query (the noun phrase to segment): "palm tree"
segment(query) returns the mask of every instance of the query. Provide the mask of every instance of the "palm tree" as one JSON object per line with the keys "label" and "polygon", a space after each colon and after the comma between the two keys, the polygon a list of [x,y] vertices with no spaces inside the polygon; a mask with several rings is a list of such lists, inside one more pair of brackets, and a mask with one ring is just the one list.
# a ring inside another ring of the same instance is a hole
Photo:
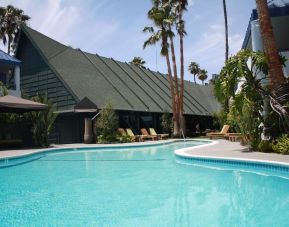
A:
{"label": "palm tree", "polygon": [[25,15],[23,10],[16,8],[11,5],[9,5],[5,8],[0,6],[0,39],[2,39],[4,45],[8,44],[8,49],[7,51],[9,55],[12,47],[12,51],[14,49],[18,40],[20,28],[22,24],[26,24],[26,22],[31,18],[27,15]]}
{"label": "palm tree", "polygon": [[204,85],[204,81],[208,78],[207,72],[208,73],[206,70],[202,69],[201,69],[198,75],[198,79],[202,81],[202,85]]}
{"label": "palm tree", "polygon": [[223,0],[223,9],[224,13],[225,29],[225,61],[227,61],[228,60],[229,52],[228,35],[228,28],[227,13],[226,4],[226,0]]}
{"label": "palm tree", "polygon": [[189,71],[194,77],[194,83],[196,83],[196,75],[198,75],[200,71],[200,69],[199,64],[195,62],[191,62],[189,66]]}
{"label": "palm tree", "polygon": [[186,34],[185,27],[185,23],[183,19],[183,12],[187,9],[188,1],[186,0],[177,0],[177,8],[176,6],[177,11],[176,12],[178,16],[178,22],[176,23],[177,27],[178,28],[176,28],[180,38],[180,77],[181,83],[179,100],[180,106],[180,124],[183,131],[183,132],[187,131],[185,129],[185,124],[183,114],[183,109],[184,89],[184,40],[183,42],[184,37]]}
{"label": "palm tree", "polygon": [[267,0],[256,0],[256,3],[259,21],[260,25],[261,35],[263,40],[264,50],[266,57],[268,61],[269,75],[269,86],[271,89],[277,87],[282,84],[286,83],[286,79],[285,78],[282,70],[282,66],[277,48],[277,47],[272,28],[272,26],[267,3]]}
{"label": "palm tree", "polygon": [[145,61],[140,57],[134,57],[132,61],[130,63],[135,65],[141,68],[145,68],[146,61]]}
{"label": "palm tree", "polygon": [[169,47],[168,39],[169,35],[173,35],[170,32],[168,22],[168,12],[160,7],[161,2],[158,0],[154,0],[152,9],[149,10],[148,15],[149,19],[154,22],[155,27],[145,27],[142,32],[147,32],[152,35],[144,42],[143,48],[145,48],[149,45],[154,45],[160,41],[161,43],[161,55],[165,57],[167,66],[168,75],[168,79],[170,86],[172,104],[174,128],[174,135],[179,135],[179,120],[177,112],[176,97],[176,92],[174,86],[172,75],[171,64],[170,60]]}
{"label": "palm tree", "polygon": [[[149,32],[153,34],[145,43],[145,47],[148,43],[155,44],[158,40],[162,40],[162,55],[166,57],[166,60],[168,68],[168,78],[170,85],[172,102],[173,104],[174,135],[175,136],[179,135],[180,131],[180,126],[184,131],[183,104],[184,82],[184,57],[183,38],[185,34],[184,26],[184,22],[182,18],[183,13],[186,8],[187,4],[187,0],[152,0],[153,5],[152,9],[148,11],[148,16],[153,22],[158,31],[154,32],[153,28],[145,28],[144,30]],[[178,34],[180,38],[180,80],[178,77],[178,73],[175,50],[174,39],[175,35],[173,31],[175,27]]]}

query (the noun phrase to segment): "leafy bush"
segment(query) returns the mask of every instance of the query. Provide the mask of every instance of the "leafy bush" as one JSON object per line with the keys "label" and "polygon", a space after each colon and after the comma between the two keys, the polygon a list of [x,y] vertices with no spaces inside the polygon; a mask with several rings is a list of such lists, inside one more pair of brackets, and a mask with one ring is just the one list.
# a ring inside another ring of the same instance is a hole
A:
{"label": "leafy bush", "polygon": [[36,145],[38,146],[45,147],[49,146],[48,138],[53,128],[53,124],[57,116],[58,115],[53,112],[56,110],[54,105],[48,99],[47,94],[43,95],[39,95],[35,97],[32,98],[33,101],[45,104],[47,104],[48,107],[44,110],[40,111],[34,111],[29,114],[31,122],[33,122],[32,131],[33,139]]}
{"label": "leafy bush", "polygon": [[267,153],[273,152],[272,143],[270,141],[266,140],[262,140],[262,142],[261,140],[258,146],[258,151],[262,152]]}
{"label": "leafy bush", "polygon": [[162,115],[161,120],[162,120],[161,123],[162,129],[164,134],[165,133],[171,134],[172,130],[173,124],[171,116],[169,112],[166,112]]}
{"label": "leafy bush", "polygon": [[212,114],[213,120],[213,124],[214,128],[218,128],[219,129],[223,127],[223,125],[228,123],[227,118],[227,113],[224,111],[220,111]]}
{"label": "leafy bush", "polygon": [[6,86],[4,85],[2,81],[0,81],[0,96],[4,96],[8,95],[8,90]]}
{"label": "leafy bush", "polygon": [[125,143],[132,142],[131,138],[127,136],[121,136],[121,135],[117,137],[118,142],[123,143]]}
{"label": "leafy bush", "polygon": [[289,140],[288,136],[283,136],[279,138],[275,141],[275,142],[272,147],[274,151],[274,152],[284,154],[289,154]]}
{"label": "leafy bush", "polygon": [[100,143],[105,143],[114,142],[118,141],[117,136],[118,121],[118,117],[113,108],[112,102],[108,102],[104,107],[98,118],[96,122],[96,131],[99,136],[97,136],[97,142]]}

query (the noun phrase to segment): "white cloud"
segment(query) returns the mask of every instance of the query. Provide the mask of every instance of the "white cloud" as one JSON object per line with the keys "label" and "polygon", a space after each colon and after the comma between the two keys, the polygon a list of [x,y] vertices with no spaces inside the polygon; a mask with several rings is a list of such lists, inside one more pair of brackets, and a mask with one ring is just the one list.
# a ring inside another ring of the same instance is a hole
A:
{"label": "white cloud", "polygon": [[65,4],[63,0],[47,0],[43,1],[27,0],[4,0],[3,5],[11,4],[19,8],[23,9],[25,13],[29,15],[31,19],[28,23],[32,28],[58,41],[67,45],[73,46],[92,51],[94,46],[99,46],[115,33],[119,27],[119,24],[112,19],[99,18],[98,13],[105,7],[107,7],[107,0],[103,0],[95,2],[84,2],[80,0],[74,0],[72,4]]}
{"label": "white cloud", "polygon": [[[222,24],[212,24],[207,31],[202,34],[202,39],[200,39],[195,43],[188,48],[187,55],[187,60],[191,61],[195,61],[199,63],[202,67],[209,71],[209,74],[216,73],[216,69],[220,70],[224,62],[225,58],[225,37],[224,28]],[[234,34],[229,36],[229,49],[230,55],[235,54],[239,50],[240,50],[243,38],[240,34]],[[190,64],[186,61],[186,65]]]}

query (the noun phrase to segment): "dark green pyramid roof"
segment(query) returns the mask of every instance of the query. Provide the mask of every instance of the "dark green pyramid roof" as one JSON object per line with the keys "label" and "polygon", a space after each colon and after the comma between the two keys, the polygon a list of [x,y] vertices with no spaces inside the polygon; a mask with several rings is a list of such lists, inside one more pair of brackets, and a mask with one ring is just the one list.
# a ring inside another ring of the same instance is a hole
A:
{"label": "dark green pyramid roof", "polygon": [[[84,52],[79,49],[74,49],[64,45],[28,27],[23,27],[23,32],[28,38],[39,52],[43,58],[55,73],[79,101],[86,97],[94,103],[97,107],[102,108],[109,99],[113,102],[115,109],[122,110],[158,112],[171,111],[171,103],[169,87],[167,76],[158,72],[154,72],[148,69],[143,69],[130,64],[117,61],[113,59],[98,56],[97,54],[92,54]],[[204,86],[185,81],[184,108],[186,114],[203,115],[210,115],[219,109],[219,105],[213,95],[213,87],[210,85]]]}

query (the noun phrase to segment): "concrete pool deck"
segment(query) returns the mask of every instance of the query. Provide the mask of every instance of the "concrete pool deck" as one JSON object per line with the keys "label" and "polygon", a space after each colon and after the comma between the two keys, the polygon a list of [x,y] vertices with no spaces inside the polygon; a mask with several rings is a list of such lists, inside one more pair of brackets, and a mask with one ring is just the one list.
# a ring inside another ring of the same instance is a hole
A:
{"label": "concrete pool deck", "polygon": [[222,139],[217,140],[213,140],[217,143],[213,145],[209,145],[198,147],[187,148],[181,153],[187,156],[199,157],[218,158],[233,159],[248,160],[252,160],[270,162],[277,162],[289,164],[289,155],[285,155],[274,153],[265,153],[253,151],[250,151],[248,147],[244,146],[241,146],[239,142],[232,142]]}
{"label": "concrete pool deck", "polygon": [[[289,155],[284,155],[272,153],[266,153],[248,151],[250,150],[247,147],[241,146],[239,142],[232,142],[225,140],[215,140],[213,145],[208,145],[197,147],[188,148],[183,152],[185,155],[197,157],[214,157],[232,159],[246,159],[273,162],[281,162],[289,164]],[[153,142],[149,141],[147,142],[143,142],[120,144],[105,144],[107,145],[99,144],[75,144],[53,145],[50,149],[61,148],[67,148],[78,147],[76,148],[85,147],[110,147],[123,145],[126,146],[133,146],[146,145],[161,144],[165,142],[171,142],[175,140],[167,140],[165,141],[159,141]],[[19,156],[23,156],[31,154],[40,152],[44,150],[49,150],[50,148],[46,149],[30,149],[4,150],[0,151],[0,159],[10,158]],[[195,139],[199,141],[204,139]]]}

